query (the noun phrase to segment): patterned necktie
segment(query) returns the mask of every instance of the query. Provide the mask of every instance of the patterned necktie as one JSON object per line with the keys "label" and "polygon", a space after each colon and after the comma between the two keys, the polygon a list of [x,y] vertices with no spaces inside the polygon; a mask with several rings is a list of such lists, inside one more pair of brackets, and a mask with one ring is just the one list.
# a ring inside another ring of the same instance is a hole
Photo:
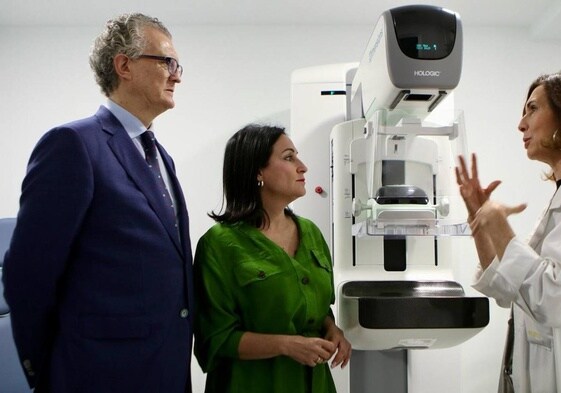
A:
{"label": "patterned necktie", "polygon": [[161,193],[166,203],[170,208],[170,214],[172,214],[173,220],[175,223],[176,219],[175,209],[170,195],[160,171],[160,166],[158,160],[157,150],[155,137],[152,131],[146,131],[141,134],[141,142],[145,152],[146,160],[150,169],[156,177],[158,183],[161,187]]}

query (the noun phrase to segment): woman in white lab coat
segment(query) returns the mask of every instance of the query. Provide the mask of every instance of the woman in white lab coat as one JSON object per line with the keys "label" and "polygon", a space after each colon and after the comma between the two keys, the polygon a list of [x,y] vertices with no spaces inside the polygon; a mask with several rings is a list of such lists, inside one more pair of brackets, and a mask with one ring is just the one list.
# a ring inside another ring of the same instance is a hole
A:
{"label": "woman in white lab coat", "polygon": [[561,74],[552,74],[539,77],[530,85],[519,128],[528,158],[546,163],[552,168],[548,178],[556,182],[557,188],[548,206],[538,224],[529,242],[525,242],[514,233],[507,219],[509,215],[521,212],[526,205],[506,206],[489,198],[490,194],[501,182],[495,181],[485,188],[481,187],[478,176],[476,157],[472,156],[471,171],[467,166],[464,158],[460,156],[460,165],[456,170],[457,181],[468,211],[468,221],[471,227],[480,263],[475,288],[484,294],[495,299],[500,306],[513,308],[514,324],[514,342],[512,376],[515,392],[549,393],[561,391],[561,193],[559,187],[561,183]]}

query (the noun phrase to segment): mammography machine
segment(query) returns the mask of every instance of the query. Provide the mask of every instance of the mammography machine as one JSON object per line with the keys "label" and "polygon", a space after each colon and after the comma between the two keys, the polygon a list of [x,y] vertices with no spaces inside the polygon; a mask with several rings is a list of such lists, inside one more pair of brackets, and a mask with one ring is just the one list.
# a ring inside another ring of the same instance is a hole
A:
{"label": "mammography machine", "polygon": [[455,348],[482,330],[489,322],[488,298],[466,296],[463,287],[454,280],[454,262],[458,255],[454,241],[469,234],[465,211],[453,178],[456,155],[466,153],[462,114],[454,109],[452,92],[459,82],[462,63],[462,25],[458,14],[439,7],[415,5],[390,9],[380,16],[360,63],[335,64],[295,70],[292,75],[291,136],[309,169],[306,175],[310,194],[294,204],[294,211],[315,221],[329,240],[334,263],[337,322],[354,347],[348,374],[335,375],[339,391],[353,393],[374,392],[461,392],[459,369],[461,356]]}

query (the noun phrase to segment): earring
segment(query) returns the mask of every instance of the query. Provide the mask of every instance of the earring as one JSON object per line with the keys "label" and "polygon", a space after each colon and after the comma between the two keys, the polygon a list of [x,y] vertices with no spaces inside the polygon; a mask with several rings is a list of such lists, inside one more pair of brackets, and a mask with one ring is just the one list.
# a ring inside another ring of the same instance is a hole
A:
{"label": "earring", "polygon": [[558,129],[556,129],[553,134],[552,137],[553,142],[554,144],[554,147],[558,147],[559,146],[555,146],[559,144],[558,139],[559,138],[558,135]]}
{"label": "earring", "polygon": [[263,187],[264,183],[263,180],[259,180],[257,183],[258,187]]}

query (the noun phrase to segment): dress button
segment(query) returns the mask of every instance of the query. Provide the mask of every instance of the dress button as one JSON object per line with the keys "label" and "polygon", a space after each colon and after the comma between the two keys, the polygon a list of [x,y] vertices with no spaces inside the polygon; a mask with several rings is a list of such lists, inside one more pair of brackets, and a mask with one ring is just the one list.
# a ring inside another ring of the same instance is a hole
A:
{"label": "dress button", "polygon": [[258,278],[262,279],[266,277],[266,273],[265,272],[261,270],[261,271],[258,272]]}
{"label": "dress button", "polygon": [[307,285],[309,282],[309,278],[307,277],[303,277],[301,281],[303,283],[301,284]]}
{"label": "dress button", "polygon": [[183,318],[187,318],[188,314],[189,314],[187,309],[185,308],[180,311],[180,317]]}

